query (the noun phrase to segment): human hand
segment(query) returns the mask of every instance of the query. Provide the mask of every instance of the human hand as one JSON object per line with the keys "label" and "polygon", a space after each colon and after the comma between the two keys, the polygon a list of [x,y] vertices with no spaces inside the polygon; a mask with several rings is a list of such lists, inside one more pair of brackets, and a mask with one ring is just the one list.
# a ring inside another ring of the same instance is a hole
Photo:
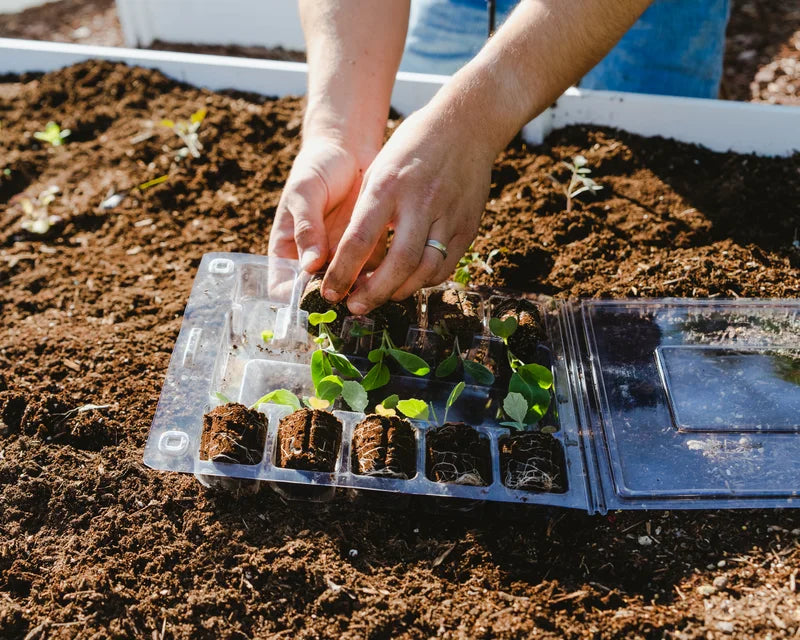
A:
{"label": "human hand", "polygon": [[[348,299],[348,308],[355,314],[364,314],[389,299],[402,300],[423,286],[436,284],[446,279],[476,235],[489,190],[492,165],[496,151],[481,140],[476,131],[469,131],[446,113],[428,106],[406,119],[379,153],[367,171],[350,220],[342,236],[322,284],[323,295],[332,302],[340,301],[349,291],[381,241],[386,228],[393,228],[394,235],[386,256],[374,272],[364,279]],[[446,245],[447,255],[425,244],[430,239]]]}
{"label": "human hand", "polygon": [[[279,201],[269,241],[268,255],[299,260],[303,269],[312,272],[320,270],[333,254],[348,223],[367,167],[377,150],[355,152],[333,138],[315,136],[303,142]],[[375,254],[370,262],[377,264],[385,251],[385,243],[376,242]]]}

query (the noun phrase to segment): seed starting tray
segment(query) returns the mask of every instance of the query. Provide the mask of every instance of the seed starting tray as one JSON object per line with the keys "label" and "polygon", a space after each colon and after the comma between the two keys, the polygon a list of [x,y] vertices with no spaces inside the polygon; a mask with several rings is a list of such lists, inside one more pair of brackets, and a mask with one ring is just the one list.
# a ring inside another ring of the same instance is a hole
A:
{"label": "seed starting tray", "polygon": [[[800,300],[631,299],[567,301],[469,289],[482,326],[468,352],[504,354],[504,344],[487,330],[493,310],[504,298],[528,298],[540,308],[546,334],[536,359],[551,369],[554,379],[551,408],[539,426],[556,427],[553,437],[563,452],[563,477],[552,492],[507,487],[501,463],[501,447],[511,430],[498,424],[497,411],[507,390],[501,379],[486,387],[469,380],[447,420],[466,422],[490,443],[491,479],[485,487],[433,481],[426,458],[426,441],[432,425],[412,420],[416,445],[416,473],[408,479],[362,475],[354,471],[351,446],[354,426],[365,417],[337,404],[332,409],[344,427],[333,472],[289,470],[276,465],[277,423],[293,410],[283,405],[263,404],[257,408],[269,418],[263,456],[253,465],[200,459],[200,445],[204,414],[221,404],[218,393],[248,406],[272,389],[287,388],[301,397],[313,395],[309,362],[317,344],[299,299],[309,279],[296,262],[247,254],[215,253],[202,257],[144,452],[144,463],[155,469],[192,473],[206,485],[252,486],[263,480],[287,498],[329,500],[339,489],[396,504],[413,496],[430,496],[441,504],[472,505],[487,502],[548,505],[584,509],[593,514],[615,509],[795,507],[800,489]],[[418,320],[408,329],[405,347],[427,359],[432,373],[421,379],[397,369],[389,385],[370,393],[370,407],[392,393],[433,402],[438,416],[457,379],[439,380],[433,375],[437,362],[429,346],[440,337],[428,323],[428,298],[451,284],[417,293]],[[341,333],[354,365],[366,373],[371,337],[350,338],[354,318],[344,319]],[[275,335],[268,343],[261,336],[266,329]]]}

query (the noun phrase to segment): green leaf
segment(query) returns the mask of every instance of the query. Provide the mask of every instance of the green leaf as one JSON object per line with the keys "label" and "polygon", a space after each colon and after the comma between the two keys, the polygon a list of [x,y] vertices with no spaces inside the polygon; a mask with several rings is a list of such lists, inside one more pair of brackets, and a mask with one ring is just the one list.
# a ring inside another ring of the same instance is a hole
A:
{"label": "green leaf", "polygon": [[505,318],[506,319],[495,318],[491,318],[489,323],[491,332],[496,336],[505,340],[511,336],[517,330],[518,324],[517,318],[512,315]]}
{"label": "green leaf", "polygon": [[397,409],[410,419],[427,420],[429,413],[428,405],[424,401],[417,399],[398,400]]}
{"label": "green leaf", "polygon": [[382,387],[389,383],[390,379],[390,372],[387,366],[382,363],[378,363],[369,370],[363,380],[362,383],[365,389],[369,391]]}
{"label": "green leaf", "polygon": [[435,372],[436,377],[443,378],[449,376],[457,369],[460,358],[455,351],[439,364],[436,369]]}
{"label": "green leaf", "polygon": [[345,401],[354,412],[363,412],[368,404],[368,399],[367,392],[363,386],[358,382],[354,381],[345,381],[343,384],[341,394]]}
{"label": "green leaf", "polygon": [[333,375],[329,375],[322,379],[316,389],[316,395],[321,399],[333,402],[342,392],[343,386],[343,382],[339,376]]}
{"label": "green leaf", "polygon": [[540,432],[544,434],[554,434],[558,430],[556,426],[552,425],[548,425],[541,428]]}
{"label": "green leaf", "polygon": [[500,422],[499,424],[503,426],[512,427],[518,430],[523,430],[525,425],[520,423],[514,422],[509,422],[505,421],[507,422]]}
{"label": "green leaf", "polygon": [[219,401],[224,404],[229,404],[233,401],[224,394],[220,392],[215,392],[214,395],[217,399]]}
{"label": "green leaf", "polygon": [[506,414],[513,420],[520,425],[524,424],[526,415],[528,410],[528,404],[525,397],[521,394],[516,392],[509,392],[503,402],[503,408]]}
{"label": "green leaf", "polygon": [[396,394],[392,394],[386,398],[380,403],[384,408],[389,409],[394,409],[397,405],[399,401],[399,396]]}
{"label": "green leaf", "polygon": [[354,322],[349,332],[351,337],[362,337],[372,335],[374,332],[364,327],[357,322]]}
{"label": "green leaf", "polygon": [[311,361],[311,372],[312,382],[315,388],[319,385],[320,381],[327,376],[329,376],[333,373],[331,365],[328,359],[328,353],[321,350],[317,350],[312,354]]}
{"label": "green leaf", "polygon": [[261,332],[261,339],[265,342],[270,342],[274,337],[274,332],[270,330],[265,330]]}
{"label": "green leaf", "polygon": [[272,402],[271,403],[290,406],[292,409],[297,410],[301,408],[301,404],[299,398],[293,393],[286,389],[276,389],[263,396],[252,405],[251,409],[256,409],[259,405]]}
{"label": "green leaf", "polygon": [[530,363],[519,367],[516,372],[522,377],[525,382],[532,386],[537,385],[543,389],[550,389],[553,384],[553,376],[551,370],[538,364]]}
{"label": "green leaf", "polygon": [[460,382],[454,387],[449,396],[446,404],[446,408],[450,408],[456,401],[459,397],[463,391],[465,387],[464,381]]}
{"label": "green leaf", "polygon": [[464,285],[468,284],[471,279],[471,275],[468,266],[462,266],[457,269],[454,274],[453,279],[456,283],[459,283]]}
{"label": "green leaf", "polygon": [[417,376],[426,376],[430,371],[430,367],[423,359],[411,353],[397,349],[388,349],[389,353],[398,363],[403,368],[410,373]]}
{"label": "green leaf", "polygon": [[481,364],[471,360],[465,359],[463,362],[464,369],[478,384],[490,386],[494,383],[495,376],[488,368]]}
{"label": "green leaf", "polygon": [[337,317],[336,313],[333,309],[329,309],[329,310],[321,314],[316,312],[309,314],[308,318],[308,322],[313,326],[317,326],[321,323],[329,324],[335,321]]}
{"label": "green leaf", "polygon": [[384,354],[384,350],[382,348],[378,348],[370,351],[367,356],[369,361],[373,363],[379,363],[383,358]]}
{"label": "green leaf", "polygon": [[542,405],[548,405],[550,401],[550,392],[537,384],[530,384],[517,372],[512,375],[509,381],[509,391],[519,393],[527,400],[529,406]]}
{"label": "green leaf", "polygon": [[332,352],[328,352],[328,357],[333,367],[345,378],[359,379],[362,377],[361,374],[355,366],[343,355]]}

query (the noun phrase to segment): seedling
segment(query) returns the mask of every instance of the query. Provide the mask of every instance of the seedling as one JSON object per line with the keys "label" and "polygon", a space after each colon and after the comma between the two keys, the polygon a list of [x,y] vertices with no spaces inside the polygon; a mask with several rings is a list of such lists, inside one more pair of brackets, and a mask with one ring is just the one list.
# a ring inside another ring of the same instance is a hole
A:
{"label": "seedling", "polygon": [[274,332],[271,330],[265,330],[261,332],[261,339],[266,343],[267,343],[271,342],[274,337]]}
{"label": "seedling", "polygon": [[588,160],[582,155],[578,155],[574,157],[572,162],[563,162],[561,163],[571,171],[570,181],[564,189],[566,200],[566,209],[569,213],[572,209],[573,199],[582,193],[587,192],[595,192],[604,188],[588,176],[592,172],[588,166]]}
{"label": "seedling", "polygon": [[314,341],[320,346],[311,356],[311,375],[316,395],[305,399],[306,404],[313,409],[327,409],[340,395],[353,411],[361,412],[367,407],[367,389],[356,380],[361,378],[361,374],[345,355],[338,352],[337,347],[340,340],[334,336],[328,325],[336,320],[338,314],[333,310],[329,310],[324,313],[310,313],[308,319],[310,325],[318,327],[318,336]]}
{"label": "seedling", "polygon": [[53,225],[62,219],[58,216],[50,214],[48,209],[50,204],[55,200],[56,194],[60,191],[59,187],[53,185],[41,192],[36,199],[23,198],[19,201],[24,215],[20,223],[23,229],[31,233],[42,235],[47,233]]}
{"label": "seedling", "polygon": [[391,400],[396,408],[408,418],[418,420],[430,421],[431,416],[433,419],[432,423],[441,426],[447,422],[447,417],[450,409],[462,393],[466,384],[462,381],[457,384],[451,392],[446,402],[444,414],[442,422],[439,422],[434,408],[433,403],[427,403],[419,399],[413,398],[405,400],[398,400],[396,395],[388,398],[382,404],[385,408],[387,400]]}
{"label": "seedling", "polygon": [[112,189],[104,200],[100,204],[100,209],[110,209],[114,208],[120,204],[131,191],[138,191],[143,192],[152,187],[165,182],[169,179],[170,175],[166,174],[152,179],[130,188],[121,190],[117,192]]}
{"label": "seedling", "polygon": [[[266,394],[257,400],[249,409],[254,410],[258,408],[261,404],[271,403],[288,406],[295,410],[301,409],[301,404],[299,398],[293,393],[286,389],[276,389]],[[213,394],[221,404],[231,404],[234,402],[223,393],[218,391]]]}
{"label": "seedling", "polygon": [[421,358],[411,353],[397,348],[391,339],[388,330],[372,331],[366,329],[356,323],[351,330],[351,336],[358,337],[381,334],[381,346],[368,352],[368,360],[374,364],[364,377],[363,384],[365,390],[370,391],[384,386],[389,383],[391,375],[389,368],[385,363],[386,358],[390,358],[406,371],[416,376],[426,376],[430,371],[430,366]]}
{"label": "seedling", "polygon": [[479,253],[474,251],[471,245],[466,253],[460,258],[453,276],[453,280],[458,283],[464,285],[468,284],[472,278],[473,270],[481,270],[490,275],[494,272],[491,263],[495,256],[502,251],[499,249],[494,249],[490,251],[485,261],[481,258]]}
{"label": "seedling", "polygon": [[33,134],[35,139],[46,142],[55,147],[61,146],[66,138],[71,134],[71,129],[63,129],[55,122],[51,121],[47,123],[44,131],[38,131]]}
{"label": "seedling", "polygon": [[165,119],[161,120],[161,125],[171,129],[180,139],[185,146],[177,150],[176,159],[179,160],[191,155],[195,158],[202,157],[200,152],[203,147],[199,139],[198,131],[207,113],[206,108],[202,108],[192,113],[189,121],[183,120],[174,121],[170,119]]}
{"label": "seedling", "polygon": [[460,368],[477,382],[484,385],[493,385],[495,377],[492,372],[482,364],[464,357],[462,355],[457,336],[454,340],[453,347],[451,354],[438,365],[435,371],[436,377],[442,378],[450,376]]}

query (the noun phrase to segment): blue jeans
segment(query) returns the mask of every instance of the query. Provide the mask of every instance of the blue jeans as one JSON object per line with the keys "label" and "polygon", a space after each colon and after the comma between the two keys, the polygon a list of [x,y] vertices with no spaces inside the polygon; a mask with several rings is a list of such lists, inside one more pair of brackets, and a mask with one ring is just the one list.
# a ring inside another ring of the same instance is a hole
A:
{"label": "blue jeans", "polygon": [[[717,98],[722,71],[726,27],[730,9],[728,0],[655,0],[615,47],[582,80],[579,86],[585,88],[710,98]],[[486,41],[488,21],[485,0],[413,0],[409,30],[400,70],[450,75],[475,55]],[[497,0],[497,25],[507,18],[516,4],[516,0]]]}

